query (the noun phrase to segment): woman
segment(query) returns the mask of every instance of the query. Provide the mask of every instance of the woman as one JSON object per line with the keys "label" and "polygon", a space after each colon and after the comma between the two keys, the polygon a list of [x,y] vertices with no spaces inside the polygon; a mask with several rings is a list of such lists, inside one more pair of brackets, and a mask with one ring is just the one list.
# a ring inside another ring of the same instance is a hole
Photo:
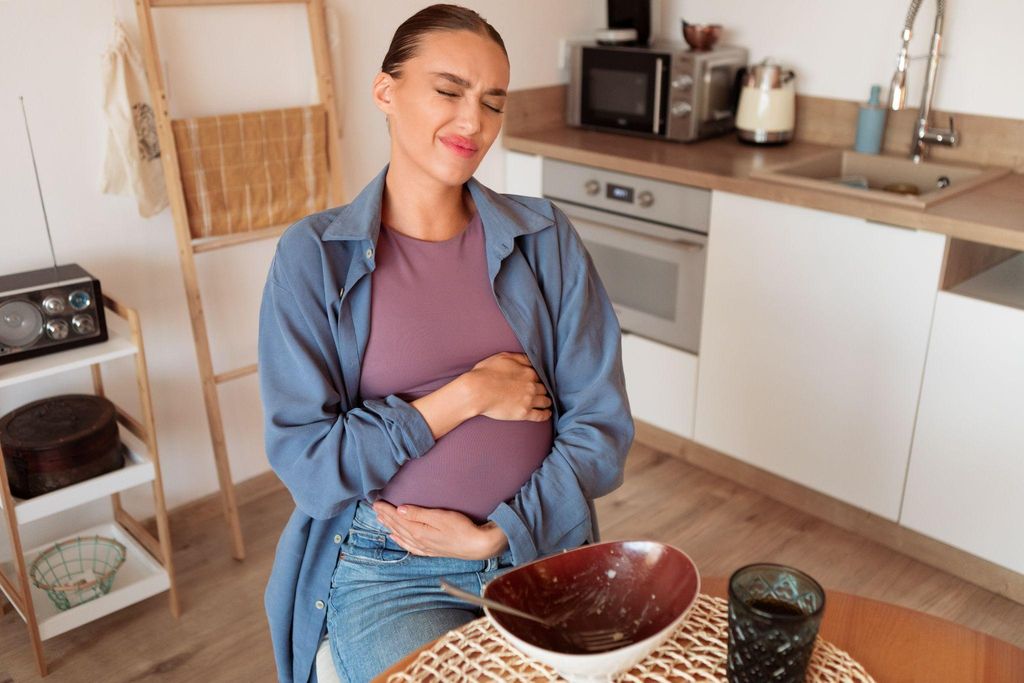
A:
{"label": "woman", "polygon": [[593,500],[619,486],[633,430],[621,369],[620,330],[604,288],[567,217],[547,200],[497,194],[471,177],[500,130],[509,73],[508,57],[499,34],[474,11],[451,5],[433,5],[400,25],[373,85],[374,102],[387,116],[391,145],[390,162],[350,204],[301,219],[282,236],[268,276],[260,316],[259,361],[268,458],[297,504],[280,540],[265,599],[281,681],[309,681],[318,642],[327,634],[333,661],[343,681],[366,681],[408,652],[480,614],[439,590],[439,576],[473,592],[506,568],[597,539]]}

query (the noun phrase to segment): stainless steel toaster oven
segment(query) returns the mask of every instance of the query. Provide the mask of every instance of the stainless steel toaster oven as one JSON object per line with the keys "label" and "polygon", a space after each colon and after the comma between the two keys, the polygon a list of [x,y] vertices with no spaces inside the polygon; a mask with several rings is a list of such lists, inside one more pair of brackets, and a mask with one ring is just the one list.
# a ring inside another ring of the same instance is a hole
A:
{"label": "stainless steel toaster oven", "polygon": [[736,47],[720,47],[705,51],[690,50],[684,43],[656,42],[648,47],[610,46],[588,41],[577,41],[569,44],[569,82],[567,90],[566,117],[568,125],[630,134],[660,139],[687,142],[725,133],[734,129],[737,74],[747,63],[747,50]]}

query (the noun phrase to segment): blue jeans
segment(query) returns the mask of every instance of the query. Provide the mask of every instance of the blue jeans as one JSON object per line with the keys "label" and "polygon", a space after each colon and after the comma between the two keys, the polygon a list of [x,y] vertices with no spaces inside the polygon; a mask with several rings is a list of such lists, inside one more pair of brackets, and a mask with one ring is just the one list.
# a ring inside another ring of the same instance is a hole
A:
{"label": "blue jeans", "polygon": [[443,592],[438,585],[441,577],[463,590],[480,594],[484,585],[511,567],[511,553],[507,551],[499,557],[476,561],[413,555],[388,538],[388,533],[368,503],[359,502],[350,530],[342,543],[338,562],[332,578],[327,617],[327,627],[332,657],[340,678],[347,683],[365,683],[417,648],[482,615],[482,611]]}

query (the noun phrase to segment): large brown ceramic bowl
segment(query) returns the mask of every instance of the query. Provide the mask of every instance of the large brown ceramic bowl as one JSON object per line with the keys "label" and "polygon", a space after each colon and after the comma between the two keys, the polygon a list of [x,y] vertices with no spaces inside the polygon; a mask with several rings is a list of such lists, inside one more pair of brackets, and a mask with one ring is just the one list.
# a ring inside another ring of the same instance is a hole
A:
{"label": "large brown ceramic bowl", "polygon": [[[527,655],[541,660],[573,680],[603,680],[609,675],[628,669],[667,639],[683,619],[699,594],[700,580],[696,567],[687,555],[675,547],[652,541],[616,541],[585,546],[512,569],[485,586],[484,596],[555,622],[558,626],[552,627],[487,609],[487,616],[512,645]],[[614,633],[621,646],[599,653],[589,653],[579,647],[574,634],[596,631]]]}

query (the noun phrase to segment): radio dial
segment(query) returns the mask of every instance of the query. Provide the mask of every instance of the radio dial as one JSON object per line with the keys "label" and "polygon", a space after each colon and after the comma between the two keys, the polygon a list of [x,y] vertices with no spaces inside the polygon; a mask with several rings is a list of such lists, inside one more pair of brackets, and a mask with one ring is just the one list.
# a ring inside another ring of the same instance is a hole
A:
{"label": "radio dial", "polygon": [[0,345],[17,348],[30,345],[38,339],[43,333],[43,314],[36,305],[24,300],[15,299],[0,303]]}
{"label": "radio dial", "polygon": [[62,298],[51,296],[44,299],[43,303],[43,307],[46,312],[52,314],[57,314],[61,313],[66,309]]}
{"label": "radio dial", "polygon": [[691,113],[693,108],[692,105],[686,102],[679,102],[671,106],[671,114],[678,117],[685,116]]}
{"label": "radio dial", "polygon": [[654,202],[654,198],[652,194],[648,191],[643,191],[638,194],[637,198],[637,202],[640,206],[645,207],[651,206]]}
{"label": "radio dial", "polygon": [[76,333],[84,335],[95,333],[96,328],[95,321],[89,314],[77,314],[72,319],[72,326]]}
{"label": "radio dial", "polygon": [[681,75],[672,80],[671,84],[673,89],[683,90],[691,88],[694,82],[693,77],[689,75]]}
{"label": "radio dial", "polygon": [[585,182],[585,190],[588,195],[596,195],[600,190],[600,183],[597,181],[592,179]]}
{"label": "radio dial", "polygon": [[68,323],[64,320],[54,320],[46,323],[45,329],[48,337],[55,340],[61,340],[66,338],[69,333],[69,328]]}
{"label": "radio dial", "polygon": [[88,292],[81,290],[75,290],[68,295],[69,302],[75,310],[82,310],[89,307],[91,303],[91,297]]}

